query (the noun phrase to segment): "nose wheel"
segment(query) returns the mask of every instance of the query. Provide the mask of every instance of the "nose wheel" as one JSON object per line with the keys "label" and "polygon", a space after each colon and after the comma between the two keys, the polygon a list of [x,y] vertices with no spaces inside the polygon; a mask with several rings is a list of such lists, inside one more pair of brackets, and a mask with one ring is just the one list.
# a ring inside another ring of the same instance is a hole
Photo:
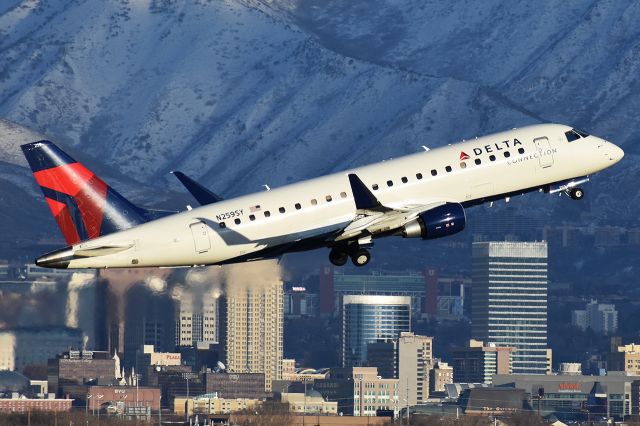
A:
{"label": "nose wheel", "polygon": [[577,188],[577,187],[571,189],[568,194],[573,200],[579,200],[583,198],[584,196],[584,192],[581,188]]}

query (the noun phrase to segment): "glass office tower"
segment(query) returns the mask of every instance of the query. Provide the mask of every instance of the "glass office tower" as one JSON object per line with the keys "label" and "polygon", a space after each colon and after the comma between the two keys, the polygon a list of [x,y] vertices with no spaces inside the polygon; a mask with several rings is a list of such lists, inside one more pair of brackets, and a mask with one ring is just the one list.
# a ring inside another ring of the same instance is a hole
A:
{"label": "glass office tower", "polygon": [[400,333],[410,331],[411,317],[411,297],[405,296],[357,295],[344,295],[342,306],[342,362],[344,367],[364,365],[367,359],[367,344],[384,339],[396,339],[400,337]]}

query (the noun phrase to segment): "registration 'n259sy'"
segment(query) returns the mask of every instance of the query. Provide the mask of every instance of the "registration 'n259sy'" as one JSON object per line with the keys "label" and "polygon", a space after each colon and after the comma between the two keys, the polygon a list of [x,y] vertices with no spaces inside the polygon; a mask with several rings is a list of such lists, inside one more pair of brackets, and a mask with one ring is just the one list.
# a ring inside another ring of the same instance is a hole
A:
{"label": "registration 'n259sy'", "polygon": [[216,215],[216,220],[219,221],[235,218],[239,217],[243,215],[243,209],[237,209],[237,210],[226,212]]}

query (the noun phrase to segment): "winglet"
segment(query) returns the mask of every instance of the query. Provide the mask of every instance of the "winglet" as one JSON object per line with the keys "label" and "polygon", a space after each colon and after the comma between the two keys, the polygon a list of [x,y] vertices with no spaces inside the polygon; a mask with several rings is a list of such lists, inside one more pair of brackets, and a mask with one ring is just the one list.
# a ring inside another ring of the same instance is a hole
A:
{"label": "winglet", "polygon": [[179,171],[172,171],[171,173],[175,175],[178,179],[198,202],[201,206],[202,205],[212,204],[223,200],[223,198],[209,190],[183,173]]}
{"label": "winglet", "polygon": [[360,179],[356,174],[348,174],[348,176],[352,192],[353,192],[355,202],[357,210],[372,210],[383,206]]}

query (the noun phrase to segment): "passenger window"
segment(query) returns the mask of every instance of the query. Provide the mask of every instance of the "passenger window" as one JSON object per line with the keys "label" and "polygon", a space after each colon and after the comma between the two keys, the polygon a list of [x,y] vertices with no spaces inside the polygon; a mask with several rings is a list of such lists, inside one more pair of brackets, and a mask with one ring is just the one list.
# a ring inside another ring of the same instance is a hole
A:
{"label": "passenger window", "polygon": [[378,184],[373,184],[372,187],[373,190],[378,190],[379,188]]}
{"label": "passenger window", "polygon": [[463,169],[467,168],[466,167],[466,163],[465,162],[461,162],[460,164],[460,168]]}
{"label": "passenger window", "polygon": [[331,202],[332,200],[332,199],[331,195],[327,195],[325,198],[327,202]]}
{"label": "passenger window", "polygon": [[490,161],[495,161],[496,159],[495,155],[490,155],[489,157]]}
{"label": "passenger window", "polygon": [[437,174],[437,170],[433,169],[432,171],[431,169],[431,174],[432,176],[436,176]]}
{"label": "passenger window", "polygon": [[264,214],[264,216],[268,218],[269,216],[270,218],[270,213],[269,211],[265,211]]}
{"label": "passenger window", "polygon": [[520,147],[519,149],[518,147],[518,152],[519,154],[523,154],[525,152],[524,148]]}
{"label": "passenger window", "polygon": [[341,198],[347,198],[347,196],[346,192],[341,192],[340,194]]}
{"label": "passenger window", "polygon": [[255,215],[252,214],[250,215],[249,216],[250,221],[254,221],[255,219]]}
{"label": "passenger window", "polygon": [[295,206],[296,209],[299,210],[301,209],[301,205],[298,203],[296,203]]}
{"label": "passenger window", "polygon": [[280,213],[285,213],[285,209],[284,207],[280,207],[279,210]]}
{"label": "passenger window", "polygon": [[572,142],[580,138],[580,135],[574,131],[572,130],[565,132],[565,136],[566,136],[568,142]]}
{"label": "passenger window", "polygon": [[450,166],[446,166],[445,168],[446,172],[450,172],[452,171],[452,167]]}
{"label": "passenger window", "polygon": [[407,183],[408,181],[409,180],[405,177],[402,177],[401,179],[402,183]]}
{"label": "passenger window", "polygon": [[225,222],[220,222],[219,225],[220,228],[226,228],[226,226]]}
{"label": "passenger window", "polygon": [[504,153],[504,157],[507,158],[511,157],[510,156],[510,152],[509,151],[505,151]]}
{"label": "passenger window", "polygon": [[388,180],[387,182],[387,186],[390,187],[394,186],[393,185],[393,181],[392,180]]}
{"label": "passenger window", "polygon": [[480,158],[476,158],[475,160],[475,164],[478,165],[482,164],[481,163],[481,159]]}
{"label": "passenger window", "polygon": [[416,176],[417,179],[420,180],[422,179],[423,175],[421,173],[417,173]]}
{"label": "passenger window", "polygon": [[237,218],[234,220],[235,224],[239,225],[241,222],[242,221],[238,218]]}
{"label": "passenger window", "polygon": [[317,201],[316,199],[312,199],[311,201],[311,205],[315,205],[313,206],[317,205]]}

